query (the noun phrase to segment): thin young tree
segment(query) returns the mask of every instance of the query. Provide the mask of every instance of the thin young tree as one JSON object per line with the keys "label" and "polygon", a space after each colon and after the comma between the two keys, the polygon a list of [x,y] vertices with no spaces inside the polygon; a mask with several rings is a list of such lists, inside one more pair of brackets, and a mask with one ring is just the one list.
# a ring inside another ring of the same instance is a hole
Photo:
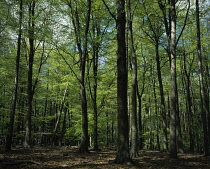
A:
{"label": "thin young tree", "polygon": [[[53,133],[54,145],[58,145],[58,141],[57,132],[59,128],[59,123],[60,125],[63,109],[64,111],[64,118],[63,122],[64,120],[63,125],[64,125],[66,114],[65,106],[66,98],[68,94],[68,84],[69,86],[68,82],[64,91],[63,97],[61,101],[60,109],[59,110],[59,114],[55,124],[55,127]],[[63,137],[60,137],[60,142],[61,144],[62,140],[61,138]],[[62,136],[62,133],[61,134]]]}
{"label": "thin young tree", "polygon": [[[94,113],[93,122],[94,120],[93,134],[94,132],[93,139],[93,150],[97,151],[99,150],[98,143],[98,107],[97,103],[98,79],[98,68],[99,56],[100,40],[99,42],[101,32],[100,29],[101,29],[99,24],[97,23],[99,22],[97,18],[96,17],[95,21],[93,17],[92,33],[93,35],[92,50],[93,50],[92,55],[92,62],[93,80],[93,88],[92,90],[90,85],[90,93],[92,101],[93,109]],[[89,82],[90,84],[90,80],[89,78]]]}
{"label": "thin young tree", "polygon": [[[167,123],[166,107],[165,100],[165,96],[163,82],[161,70],[161,58],[159,52],[160,41],[160,37],[161,37],[163,32],[161,31],[162,27],[162,20],[156,19],[156,15],[154,18],[152,18],[147,10],[146,6],[144,3],[143,6],[148,17],[147,21],[149,25],[149,32],[144,31],[147,35],[153,42],[155,46],[156,65],[157,74],[158,78],[159,86],[160,99],[161,103],[161,113],[163,121],[163,143],[164,151],[168,151],[168,140]],[[152,34],[152,35],[149,34],[153,33]]]}
{"label": "thin young tree", "polygon": [[198,63],[198,67],[199,71],[198,72],[199,78],[200,90],[201,114],[202,118],[203,132],[203,149],[205,157],[210,155],[209,148],[209,144],[207,128],[207,119],[206,119],[208,114],[209,114],[206,102],[206,92],[203,74],[203,65],[202,60],[203,60],[202,56],[201,47],[200,28],[200,19],[199,14],[200,16],[199,6],[199,2],[200,1],[196,0],[196,22],[197,40],[197,47]]}
{"label": "thin young tree", "polygon": [[[80,95],[81,99],[82,115],[82,138],[80,146],[80,152],[88,152],[89,141],[88,130],[88,121],[87,102],[86,93],[85,78],[86,66],[86,62],[88,54],[88,35],[90,22],[91,6],[92,2],[91,0],[87,0],[87,5],[86,3],[87,8],[85,16],[86,16],[84,23],[84,31],[81,26],[82,22],[80,17],[79,16],[79,8],[78,3],[79,2],[75,1],[66,0],[67,3],[70,9],[72,21],[76,39],[76,44],[80,59],[80,76],[79,80],[80,84]],[[82,30],[83,34],[82,36]]]}
{"label": "thin young tree", "polygon": [[176,129],[177,123],[176,125],[177,109],[177,100],[178,102],[177,93],[177,89],[176,70],[176,13],[175,0],[171,0],[171,35],[170,48],[171,72],[171,100],[170,98],[171,103],[170,122],[170,156],[173,158],[177,158],[177,146],[176,139],[177,141],[176,133]]}
{"label": "thin young tree", "polygon": [[194,62],[194,56],[188,67],[187,62],[187,55],[186,51],[183,51],[183,66],[182,70],[184,77],[182,77],[183,80],[183,84],[186,89],[186,112],[188,116],[188,123],[189,143],[190,145],[189,150],[190,152],[194,152],[195,142],[194,138],[193,140],[194,135],[194,131],[193,118],[193,101],[191,89],[191,78],[192,66]]}
{"label": "thin young tree", "polygon": [[128,37],[129,49],[129,53],[131,60],[132,78],[132,83],[131,102],[131,111],[130,115],[131,117],[130,126],[131,130],[130,147],[130,154],[131,158],[134,158],[138,156],[138,137],[137,118],[137,60],[134,47],[133,30],[133,14],[131,10],[131,4],[130,0],[128,0],[127,3],[127,14],[128,18],[127,22],[128,28]]}
{"label": "thin young tree", "polygon": [[28,68],[28,77],[27,96],[27,106],[26,125],[26,130],[24,143],[24,147],[26,148],[30,148],[31,146],[31,123],[32,109],[33,93],[33,67],[35,50],[34,45],[34,40],[35,42],[34,36],[35,36],[34,32],[35,26],[35,7],[36,5],[35,1],[31,1],[29,4],[29,18],[28,25],[29,43],[29,49]]}
{"label": "thin young tree", "polygon": [[14,121],[16,109],[17,99],[18,90],[19,74],[20,61],[21,49],[21,43],[22,31],[22,27],[23,9],[23,4],[22,0],[20,0],[19,5],[19,23],[18,32],[17,47],[16,64],[15,78],[14,87],[12,102],[12,107],[10,113],[10,119],[8,127],[6,142],[5,150],[8,151],[12,150],[11,149],[13,134]]}

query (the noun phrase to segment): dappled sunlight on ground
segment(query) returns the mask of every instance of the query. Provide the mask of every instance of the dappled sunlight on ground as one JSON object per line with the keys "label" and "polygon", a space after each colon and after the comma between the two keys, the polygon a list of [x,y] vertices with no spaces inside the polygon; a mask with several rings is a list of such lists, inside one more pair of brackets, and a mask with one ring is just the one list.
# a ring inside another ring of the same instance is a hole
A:
{"label": "dappled sunlight on ground", "polygon": [[91,150],[90,153],[79,153],[77,147],[58,147],[40,148],[42,147],[26,150],[21,148],[17,148],[10,152],[6,153],[0,152],[0,168],[7,169],[12,168],[19,169],[40,169],[51,168],[56,169],[67,168],[83,168],[118,169],[123,169],[130,168],[128,169],[145,168],[157,169],[174,168],[197,168],[195,169],[204,168],[210,168],[210,157],[205,157],[201,155],[183,154],[179,154],[179,159],[171,159],[167,153],[162,153],[158,151],[140,151],[138,158],[134,159],[134,165],[130,166],[115,164],[113,162],[116,152],[109,150],[105,150],[97,152]]}

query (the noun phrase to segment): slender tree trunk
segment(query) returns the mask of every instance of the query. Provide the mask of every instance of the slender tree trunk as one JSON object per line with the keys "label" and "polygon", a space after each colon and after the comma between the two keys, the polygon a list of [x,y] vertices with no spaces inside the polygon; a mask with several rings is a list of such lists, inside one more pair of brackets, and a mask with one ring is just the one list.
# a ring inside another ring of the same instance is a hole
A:
{"label": "slender tree trunk", "polygon": [[8,127],[6,142],[5,150],[8,151],[12,150],[11,149],[13,133],[14,120],[15,116],[16,109],[17,97],[18,90],[19,74],[19,66],[21,51],[21,46],[22,28],[22,23],[23,7],[22,0],[20,0],[19,9],[19,25],[17,47],[16,65],[15,80],[14,84],[14,88],[12,102],[12,106],[10,114],[10,119]]}
{"label": "slender tree trunk", "polygon": [[[66,124],[67,118],[66,120],[67,116],[68,108],[65,107],[64,110],[64,115],[62,127],[61,131],[60,140],[60,146],[64,145],[63,144],[63,139],[66,132]],[[68,104],[68,103],[67,102],[67,104]]]}
{"label": "slender tree trunk", "polygon": [[29,5],[29,24],[28,22],[29,28],[29,32],[28,30],[29,36],[29,44],[30,48],[29,51],[28,68],[28,84],[27,95],[28,93],[27,100],[27,110],[26,125],[26,129],[24,145],[25,148],[29,148],[32,146],[31,143],[31,122],[32,110],[33,92],[33,71],[34,53],[34,29],[35,25],[34,21],[35,11],[35,3],[33,0]]}
{"label": "slender tree trunk", "polygon": [[[93,73],[93,92],[91,89],[91,85],[90,85],[89,84],[90,91],[91,98],[92,100],[94,115],[93,119],[94,121],[93,134],[94,132],[93,139],[93,150],[97,151],[99,150],[98,143],[98,114],[97,97],[98,79],[98,64],[99,52],[100,42],[98,42],[98,39],[100,39],[100,27],[97,22],[97,19],[96,22],[94,22],[92,30],[93,35],[93,39],[94,38],[92,43],[94,44],[92,45],[93,51],[92,67]],[[90,84],[90,80],[89,79],[89,83]]]}
{"label": "slender tree trunk", "polygon": [[177,110],[177,91],[176,86],[177,88],[176,73],[176,13],[175,4],[175,0],[171,0],[171,42],[170,47],[171,59],[171,101],[170,99],[171,103],[170,122],[170,156],[173,158],[177,158],[177,152],[176,135],[176,120],[177,114],[176,116]]}
{"label": "slender tree trunk", "polygon": [[164,93],[162,81],[161,69],[160,65],[159,48],[159,43],[157,39],[155,45],[156,54],[157,72],[158,76],[159,88],[161,100],[161,113],[163,120],[163,128],[164,138],[163,136],[164,140],[164,151],[168,151],[168,141],[167,134],[168,136],[167,131],[167,126],[166,109],[165,102]]}
{"label": "slender tree trunk", "polygon": [[[18,100],[17,105],[18,103],[18,108],[19,114],[18,112],[17,119],[18,123],[17,126],[17,130],[16,134],[20,134],[20,132],[24,130],[25,121],[24,120],[24,115],[20,112],[24,112],[25,110],[26,105],[25,107],[26,101],[25,103],[26,98],[25,94],[23,94],[25,91],[25,85],[22,85],[22,87],[20,87],[20,93],[21,93]],[[23,146],[23,137],[19,136],[18,139],[18,140],[21,146],[22,144]]]}
{"label": "slender tree trunk", "polygon": [[[91,89],[91,82],[90,77],[88,77],[89,85],[90,94],[92,102],[93,110],[93,123],[94,121],[93,130],[93,150],[97,151],[98,149],[99,151],[98,144],[98,116],[97,99],[97,89],[98,85],[97,82],[98,76],[97,78],[98,72],[98,44],[97,47],[94,41],[93,43],[95,44],[92,46],[93,50],[93,57],[92,61],[93,75],[93,89]],[[93,32],[94,35],[95,31],[95,29]]]}
{"label": "slender tree trunk", "polygon": [[[176,79],[176,32],[176,17],[175,0],[170,0],[166,1],[169,3],[163,3],[162,0],[158,0],[158,3],[163,15],[164,22],[166,34],[167,36],[168,46],[167,51],[168,53],[171,70],[171,98],[168,97],[168,104],[170,121],[170,156],[176,158],[177,156],[176,136],[176,109],[177,105],[176,100],[177,102],[176,95],[176,86],[177,88]],[[171,8],[167,8],[166,6],[170,4]],[[171,103],[171,107],[169,104],[169,103]],[[168,12],[168,17],[167,15]]]}
{"label": "slender tree trunk", "polygon": [[85,79],[86,65],[86,61],[88,54],[88,48],[87,50],[88,44],[88,36],[90,20],[91,8],[92,2],[91,0],[87,0],[87,10],[85,24],[84,30],[84,34],[82,36],[82,32],[81,21],[79,17],[79,13],[77,3],[77,1],[73,1],[67,0],[66,1],[70,9],[72,20],[73,25],[76,38],[76,42],[80,59],[80,79],[79,77],[80,89],[81,106],[82,110],[82,137],[79,151],[82,152],[89,152],[88,148],[89,146],[88,124],[88,120],[87,103],[86,92]]}
{"label": "slender tree trunk", "polygon": [[117,12],[116,24],[117,32],[117,75],[118,73],[117,80],[117,92],[118,118],[117,116],[118,124],[117,147],[117,154],[115,159],[115,163],[124,163],[131,162],[129,151],[129,129],[128,120],[127,99],[127,58],[126,53],[125,32],[125,26],[126,22],[125,9],[125,0],[116,0]]}
{"label": "slender tree trunk", "polygon": [[95,100],[94,99],[95,104],[94,109],[94,142],[93,149],[95,150],[99,150],[98,143],[98,117],[97,104]]}
{"label": "slender tree trunk", "polygon": [[87,103],[86,93],[85,84],[85,78],[86,60],[88,53],[87,48],[87,44],[88,40],[87,38],[89,29],[90,16],[91,8],[91,0],[87,0],[87,8],[88,6],[87,13],[86,24],[85,31],[85,35],[84,46],[82,54],[80,58],[81,59],[80,64],[80,92],[82,103],[82,138],[80,148],[80,152],[90,152],[88,151],[89,143],[88,126],[88,120]]}
{"label": "slender tree trunk", "polygon": [[131,136],[130,143],[131,141],[130,150],[130,154],[131,158],[134,158],[138,156],[138,138],[137,119],[137,61],[134,47],[133,36],[132,15],[131,11],[130,0],[127,2],[128,10],[128,39],[130,55],[131,59],[132,77],[132,86],[131,103],[132,105],[130,117],[131,119],[130,125],[131,129]]}
{"label": "slender tree trunk", "polygon": [[94,116],[94,145],[93,149],[95,150],[99,150],[98,145],[98,116],[97,101],[97,89],[98,85],[97,82],[98,76],[97,78],[98,72],[98,49],[96,46],[96,49],[94,50],[95,54],[94,52],[93,64],[94,80],[93,93],[94,91],[93,96],[93,100]]}
{"label": "slender tree trunk", "polygon": [[143,85],[141,93],[140,93],[139,89],[139,85],[137,83],[137,90],[138,106],[138,120],[139,136],[139,148],[140,150],[143,149],[144,145],[143,134],[144,130],[143,132],[142,116],[142,96],[144,92],[145,86],[145,75],[146,71],[144,71],[142,81]]}
{"label": "slender tree trunk", "polygon": [[110,141],[109,136],[109,115],[107,111],[106,114],[106,145],[108,148],[110,144],[108,143],[110,143],[109,139]]}
{"label": "slender tree trunk", "polygon": [[[155,108],[155,114],[157,118],[158,116],[158,107],[157,100],[156,87],[156,83],[154,79],[153,81],[153,88],[154,94]],[[156,122],[156,128],[157,132],[156,136],[157,144],[157,150],[160,151],[160,146],[159,131],[159,119],[157,119]]]}
{"label": "slender tree trunk", "polygon": [[[62,113],[63,111],[66,98],[68,90],[68,85],[70,84],[67,84],[65,89],[64,92],[63,97],[61,102],[61,106],[59,112],[60,113],[55,124],[55,127],[53,133],[53,137],[54,141],[53,139],[54,145],[58,145],[57,139],[58,135],[57,137],[57,132],[59,125],[59,124],[61,120]],[[66,116],[66,112],[65,111],[64,116]]]}
{"label": "slender tree trunk", "polygon": [[143,148],[143,133],[142,118],[142,105],[141,96],[138,89],[138,85],[137,84],[137,89],[138,103],[138,109],[139,109],[138,113],[138,117],[139,121],[138,120],[139,134],[139,149],[142,150]]}
{"label": "slender tree trunk", "polygon": [[[187,72],[186,57],[185,53],[184,55],[184,59],[183,57],[184,65],[184,73],[186,77],[185,83],[186,89],[186,101],[187,105],[186,103],[187,108],[186,106],[188,117],[188,121],[189,127],[188,125],[189,130],[189,134],[190,148],[190,152],[194,152],[194,146],[195,142],[194,144],[193,133],[193,119],[192,102],[191,96],[190,85],[190,73]],[[191,71],[191,70],[192,69],[188,70]]]}
{"label": "slender tree trunk", "polygon": [[196,0],[196,19],[197,37],[197,49],[198,59],[198,63],[199,73],[198,71],[199,76],[200,90],[201,108],[201,112],[203,127],[203,148],[205,157],[210,155],[209,150],[209,144],[207,128],[207,121],[206,117],[208,113],[209,114],[206,102],[206,91],[204,83],[203,72],[202,56],[201,49],[200,29],[199,7],[199,4],[198,0]]}

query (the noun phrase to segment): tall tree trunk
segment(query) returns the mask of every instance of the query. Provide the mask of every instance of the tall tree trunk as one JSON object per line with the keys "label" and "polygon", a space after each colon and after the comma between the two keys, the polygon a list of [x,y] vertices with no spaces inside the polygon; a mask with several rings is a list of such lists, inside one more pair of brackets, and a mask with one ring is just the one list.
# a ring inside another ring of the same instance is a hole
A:
{"label": "tall tree trunk", "polygon": [[80,58],[81,59],[80,64],[80,92],[82,103],[82,138],[80,147],[80,151],[83,152],[88,152],[89,141],[88,128],[88,120],[87,103],[86,93],[85,84],[85,74],[86,64],[86,60],[88,53],[87,49],[88,35],[90,18],[91,6],[91,0],[87,0],[87,8],[88,6],[87,13],[86,24],[85,31],[85,35],[84,46],[82,54]]}
{"label": "tall tree trunk", "polygon": [[117,75],[118,73],[117,80],[117,103],[118,107],[117,108],[118,114],[117,118],[118,124],[117,147],[117,154],[115,159],[115,163],[124,163],[129,162],[131,161],[129,151],[129,130],[128,119],[127,98],[127,58],[126,53],[125,32],[125,26],[126,22],[125,9],[125,0],[116,0],[117,12],[116,24],[117,32]]}
{"label": "tall tree trunk", "polygon": [[16,65],[15,80],[14,84],[14,88],[12,102],[12,106],[10,114],[10,119],[8,127],[6,142],[5,150],[8,151],[12,150],[11,149],[13,133],[14,120],[15,116],[16,109],[17,97],[18,88],[19,76],[19,66],[21,51],[21,46],[22,28],[22,21],[23,9],[23,5],[22,0],[20,0],[19,9],[19,25],[17,47]]}
{"label": "tall tree trunk", "polygon": [[[183,26],[177,39],[176,41],[176,34],[174,39],[174,37],[172,37],[174,33],[172,32],[175,28],[175,35],[176,33],[176,11],[175,7],[176,1],[171,0],[167,1],[172,4],[170,4],[171,8],[168,8],[166,7],[167,3],[163,4],[161,0],[158,0],[158,3],[161,10],[162,10],[164,21],[166,32],[166,33],[168,39],[168,43],[170,47],[170,50],[167,49],[169,56],[170,65],[174,65],[175,64],[170,62],[172,62],[172,57],[170,56],[174,55],[171,53],[173,49],[172,50],[173,46],[172,43],[174,43],[176,49],[176,44],[177,44],[185,28],[187,21],[189,11],[190,7],[190,1],[188,1],[188,6],[187,10],[186,15]],[[173,84],[175,85],[176,92],[174,94],[176,93],[177,96],[175,96],[177,99],[176,104],[177,113],[176,111],[177,123],[176,121],[177,128],[176,132],[177,134],[178,148],[179,152],[183,152],[183,143],[181,129],[179,114],[178,102],[178,98],[177,83]],[[166,15],[167,11],[165,10],[169,9],[169,16]],[[167,17],[168,18],[169,21],[167,21]],[[175,57],[175,61],[176,63],[176,59]],[[173,27],[174,24],[174,28]]]}
{"label": "tall tree trunk", "polygon": [[200,92],[201,110],[202,121],[203,125],[203,145],[204,155],[207,156],[210,154],[209,151],[209,144],[207,128],[207,121],[206,117],[208,113],[209,114],[206,101],[206,91],[204,83],[203,72],[203,66],[202,59],[201,46],[200,31],[200,27],[199,8],[199,4],[198,0],[196,0],[196,19],[197,37],[197,46],[198,62],[198,66],[199,70],[198,75],[199,73]]}
{"label": "tall tree trunk", "polygon": [[137,119],[137,61],[134,47],[133,36],[133,27],[132,23],[133,17],[132,19],[131,5],[130,0],[127,2],[128,12],[128,34],[129,52],[131,60],[132,77],[132,81],[131,104],[131,111],[130,115],[131,120],[130,125],[131,129],[130,150],[130,154],[131,158],[134,158],[138,156],[138,138]]}
{"label": "tall tree trunk", "polygon": [[146,70],[143,72],[142,83],[143,83],[141,93],[139,90],[139,86],[137,83],[137,90],[138,106],[138,120],[139,136],[139,148],[140,150],[143,149],[144,145],[143,134],[144,130],[143,132],[142,116],[142,96],[144,92],[145,88],[145,75],[147,71]]}
{"label": "tall tree trunk", "polygon": [[194,152],[194,145],[195,143],[193,137],[193,116],[192,103],[190,87],[191,86],[190,83],[190,74],[191,68],[188,73],[187,70],[186,59],[186,55],[185,52],[183,57],[184,65],[184,70],[183,70],[186,77],[185,83],[186,89],[186,104],[187,102],[186,106],[187,106],[186,108],[188,116],[188,121],[189,127],[188,125],[189,131],[189,136],[190,148],[190,152]]}
{"label": "tall tree trunk", "polygon": [[176,116],[177,110],[177,90],[176,71],[176,13],[175,4],[175,0],[171,0],[171,37],[170,48],[171,72],[171,103],[170,122],[170,156],[173,158],[177,158],[177,152],[176,135],[176,120],[177,114]]}
{"label": "tall tree trunk", "polygon": [[[203,76],[207,77],[205,79],[206,83],[205,81],[206,91],[206,103],[208,115],[207,114],[208,120],[208,140],[210,144],[210,103],[209,105],[210,101],[210,89],[209,84],[210,80],[209,67],[210,59],[209,61],[208,56],[206,56],[204,63],[206,63],[204,73],[205,71],[205,75]],[[210,44],[209,45],[210,47]]]}
{"label": "tall tree trunk", "polygon": [[81,79],[80,88],[80,95],[82,103],[81,102],[82,112],[82,138],[80,147],[80,151],[83,152],[88,152],[89,141],[88,130],[88,121],[87,104],[86,92],[85,85],[85,68],[86,56],[84,56],[85,55],[87,55],[88,54],[84,54],[81,59],[82,59],[80,66],[80,72],[81,70],[80,74],[81,78],[80,81]]}
{"label": "tall tree trunk", "polygon": [[88,54],[88,48],[87,50],[88,42],[88,36],[90,20],[91,8],[92,2],[91,0],[87,0],[87,10],[84,30],[84,34],[82,35],[82,29],[80,25],[81,21],[79,17],[79,13],[77,3],[77,1],[71,2],[73,1],[67,0],[66,1],[70,9],[72,20],[73,25],[76,38],[76,42],[80,59],[80,79],[79,77],[80,89],[81,106],[82,110],[82,137],[79,151],[82,152],[89,152],[88,148],[89,146],[88,124],[88,120],[87,103],[86,92],[85,79],[86,65],[86,61]]}
{"label": "tall tree trunk", "polygon": [[[93,119],[94,123],[93,132],[94,133],[93,138],[93,149],[97,151],[98,149],[99,151],[98,142],[98,114],[97,97],[98,79],[98,64],[99,52],[100,42],[97,41],[100,39],[100,26],[97,22],[97,19],[96,22],[93,23],[92,34],[93,32],[93,38],[94,38],[92,43],[93,55],[92,61],[93,79],[93,89],[91,89],[90,80],[89,81],[90,94],[91,96],[93,108],[94,113],[92,114],[94,115]],[[89,77],[88,79],[90,79]],[[94,18],[93,19],[94,21]]]}
{"label": "tall tree trunk", "polygon": [[[207,54],[205,58],[204,56],[205,71],[204,69],[205,74],[204,75],[206,89],[205,96],[206,94],[205,98],[206,97],[205,103],[206,101],[205,105],[206,104],[208,115],[207,113],[208,121],[207,119],[208,123],[208,140],[210,144],[210,88],[209,84],[210,80],[209,65],[210,61],[208,57],[208,56]],[[210,48],[210,43],[209,46]]]}
{"label": "tall tree trunk", "polygon": [[142,103],[141,99],[142,95],[140,95],[138,87],[138,84],[137,86],[137,90],[138,104],[138,110],[139,108],[138,112],[138,116],[139,122],[138,120],[139,134],[139,149],[142,150],[143,148],[143,133],[142,118]]}
{"label": "tall tree trunk", "polygon": [[162,80],[161,69],[160,63],[159,50],[159,43],[157,39],[155,44],[156,56],[156,63],[157,63],[156,65],[158,77],[159,87],[160,94],[161,100],[161,113],[163,120],[163,124],[164,142],[163,147],[164,145],[164,151],[168,151],[168,141],[167,134],[168,136],[167,131],[167,126],[166,109],[165,102],[164,93]]}
{"label": "tall tree trunk", "polygon": [[98,114],[97,107],[96,94],[96,90],[98,89],[94,88],[95,92],[94,91],[95,95],[94,93],[95,97],[94,102],[94,142],[93,149],[95,150],[99,150],[98,143]]}
{"label": "tall tree trunk", "polygon": [[94,145],[93,149],[95,150],[99,150],[98,145],[98,115],[97,100],[97,89],[98,85],[97,82],[98,76],[97,78],[98,72],[98,46],[94,48],[97,48],[95,49],[94,49],[94,53],[93,64],[94,80],[93,93],[94,91],[93,96],[93,100],[94,116]]}
{"label": "tall tree trunk", "polygon": [[[153,81],[153,88],[154,94],[155,108],[155,114],[157,118],[158,116],[158,107],[157,100],[156,87],[156,83],[154,79]],[[157,143],[156,147],[157,145],[157,150],[160,151],[160,146],[159,131],[159,119],[156,120],[156,125],[157,129],[156,127],[157,132],[156,137]]]}
{"label": "tall tree trunk", "polygon": [[[99,46],[94,43],[96,42],[92,42],[95,44],[92,46],[93,50],[92,66],[93,72],[93,80],[94,80],[92,90],[91,87],[90,76],[88,77],[89,85],[90,94],[92,102],[93,110],[93,123],[94,121],[93,128],[93,150],[99,150],[98,145],[98,116],[97,99],[97,94],[98,80],[97,82],[98,76],[97,78],[98,72],[98,48]],[[94,31],[93,34],[95,33]]]}
{"label": "tall tree trunk", "polygon": [[33,0],[29,5],[29,20],[28,24],[29,28],[28,34],[29,32],[29,47],[30,45],[29,51],[28,68],[28,81],[27,98],[27,108],[26,125],[26,129],[24,145],[25,148],[30,148],[31,146],[31,122],[32,110],[33,92],[33,71],[34,53],[34,29],[35,25],[34,21],[35,11],[35,3]]}

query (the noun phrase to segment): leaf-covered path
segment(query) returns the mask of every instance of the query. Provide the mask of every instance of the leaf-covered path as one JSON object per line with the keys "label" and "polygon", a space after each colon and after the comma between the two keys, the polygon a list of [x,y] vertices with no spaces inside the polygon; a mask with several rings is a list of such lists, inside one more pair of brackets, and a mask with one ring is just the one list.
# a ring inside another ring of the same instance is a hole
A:
{"label": "leaf-covered path", "polygon": [[78,153],[78,149],[75,147],[64,147],[58,148],[34,148],[29,150],[25,150],[20,148],[14,150],[8,153],[3,153],[3,151],[0,152],[0,168],[4,169],[8,169],[12,168],[17,169],[44,169],[48,168],[57,169],[65,168],[67,169],[73,168],[77,169],[82,168],[115,169],[125,169],[127,168],[132,169],[141,168],[161,169],[190,168],[194,168],[198,169],[205,168],[210,168],[210,157],[204,157],[201,155],[183,154],[179,154],[179,159],[170,159],[166,153],[162,153],[157,151],[141,151],[138,158],[134,160],[135,164],[134,166],[114,164],[112,162],[115,157],[115,151],[108,150],[104,151],[96,152],[92,151],[89,153],[84,154],[82,153]]}

